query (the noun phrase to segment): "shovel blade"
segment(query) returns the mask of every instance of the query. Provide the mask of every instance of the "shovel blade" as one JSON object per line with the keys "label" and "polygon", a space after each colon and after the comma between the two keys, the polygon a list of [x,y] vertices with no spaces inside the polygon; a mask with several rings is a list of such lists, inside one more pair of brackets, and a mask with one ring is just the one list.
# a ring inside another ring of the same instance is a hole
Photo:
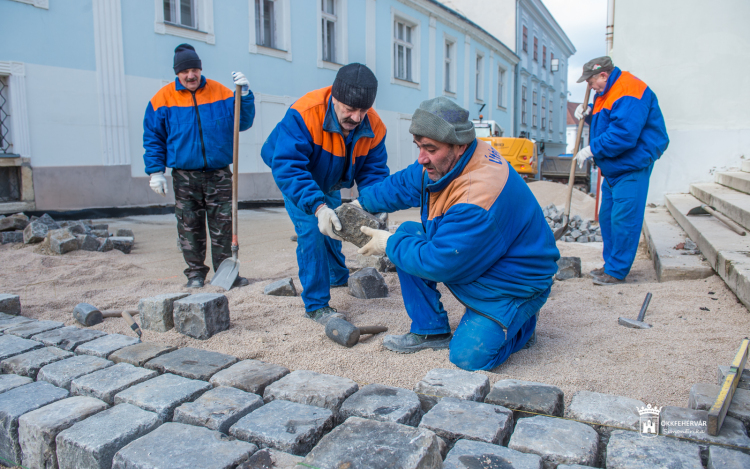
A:
{"label": "shovel blade", "polygon": [[215,273],[210,283],[215,286],[219,286],[228,291],[232,287],[239,275],[240,261],[235,258],[227,258],[220,264],[219,268]]}
{"label": "shovel blade", "polygon": [[687,215],[689,216],[702,215],[709,215],[709,213],[702,207],[704,206],[698,206],[688,211]]}
{"label": "shovel blade", "polygon": [[564,234],[567,230],[568,229],[569,221],[568,217],[564,216],[563,215],[562,226],[556,229],[553,234],[554,236],[555,241],[557,241],[561,239]]}

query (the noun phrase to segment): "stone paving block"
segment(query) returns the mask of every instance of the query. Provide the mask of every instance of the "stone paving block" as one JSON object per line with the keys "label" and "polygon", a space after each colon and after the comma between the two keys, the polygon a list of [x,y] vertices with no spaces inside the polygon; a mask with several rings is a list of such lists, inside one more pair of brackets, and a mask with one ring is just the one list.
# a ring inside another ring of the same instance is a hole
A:
{"label": "stone paving block", "polygon": [[80,345],[75,350],[76,353],[96,356],[103,358],[107,358],[112,353],[126,347],[133,345],[138,344],[139,340],[135,337],[131,337],[119,334],[110,334]]}
{"label": "stone paving block", "polygon": [[78,303],[73,310],[73,316],[77,322],[85,326],[89,327],[103,322],[103,316],[99,309],[92,305],[87,303]]}
{"label": "stone paving block", "polygon": [[174,327],[173,310],[173,305],[174,301],[187,297],[189,293],[169,293],[141,299],[138,306],[139,313],[139,317],[141,321],[140,327],[145,330],[150,330],[160,332],[166,332]]}
{"label": "stone paving block", "polygon": [[4,315],[5,317],[0,319],[0,333],[4,333],[4,329],[5,330],[15,327],[19,325],[36,321],[36,320],[28,318],[22,316],[18,316]]}
{"label": "stone paving block", "polygon": [[210,293],[201,293],[192,295],[174,302],[174,326],[176,331],[194,338],[204,340],[209,338],[215,334],[229,328],[230,322],[228,300],[226,295]]}
{"label": "stone paving block", "polygon": [[127,229],[119,228],[115,233],[116,238],[117,237],[129,237],[133,238],[134,237],[134,233],[131,229]]}
{"label": "stone paving block", "polygon": [[[750,390],[750,370],[746,369],[741,372],[740,380],[737,387],[743,389]],[[722,386],[725,380],[730,368],[729,366],[718,366],[718,376],[717,385]]]}
{"label": "stone paving block", "polygon": [[113,245],[110,240],[109,242],[110,236],[110,232],[109,234],[108,229],[97,229],[92,227],[91,234],[97,237],[97,239],[101,242],[102,242],[106,239],[107,240],[110,247],[109,250],[113,249]]}
{"label": "stone paving block", "polygon": [[[692,386],[689,397],[688,407],[692,409],[708,411],[714,404],[722,387],[716,385],[699,383]],[[750,428],[750,390],[740,389],[736,389],[726,415],[742,421],[746,428]]]}
{"label": "stone paving block", "polygon": [[297,370],[266,387],[263,398],[267,403],[277,399],[281,399],[308,405],[312,405],[329,409],[337,416],[340,408],[345,400],[359,389],[358,384],[350,379],[306,370]]}
{"label": "stone paving block", "polygon": [[362,267],[370,267],[374,268],[379,272],[395,272],[396,268],[395,266],[386,255],[380,256],[366,256],[359,253],[356,258],[358,264]]}
{"label": "stone paving block", "polygon": [[440,468],[442,464],[437,436],[432,431],[390,422],[382,422],[355,417],[351,417],[322,439],[310,452],[302,462],[307,465],[322,468],[339,468],[348,467],[360,469],[397,468],[404,469],[417,469]]}
{"label": "stone paving block", "polygon": [[274,296],[297,296],[297,291],[292,278],[286,278],[284,279],[278,280],[271,283],[264,288],[264,294]]}
{"label": "stone paving block", "polygon": [[149,361],[145,365],[146,368],[156,370],[161,373],[170,373],[192,379],[196,379],[206,381],[214,374],[219,371],[230,366],[238,361],[236,357],[216,352],[208,351],[189,347],[185,347],[160,356]]}
{"label": "stone paving block", "polygon": [[594,469],[594,466],[587,466],[576,464],[571,465],[563,464],[564,465],[559,465],[558,464],[557,469]]}
{"label": "stone paving block", "polygon": [[49,240],[49,246],[51,251],[60,255],[79,249],[79,243],[77,237],[66,228],[61,228],[59,229],[51,230],[47,233],[47,237]]}
{"label": "stone paving block", "polygon": [[[113,250],[113,244],[110,239],[111,238],[105,237],[97,237],[97,240],[100,244],[98,249],[96,250],[99,252],[107,252]],[[91,232],[94,234],[96,233]]]}
{"label": "stone paving block", "polygon": [[513,427],[513,412],[505,407],[453,398],[443,398],[427,413],[423,416],[419,427],[429,429],[442,438],[451,446],[459,439],[466,439],[486,442],[488,443],[506,445]]}
{"label": "stone paving block", "polygon": [[707,458],[708,444],[712,443],[728,445],[732,445],[746,453],[750,453],[750,438],[748,438],[746,428],[742,422],[730,416],[726,416],[718,436],[708,436],[707,429],[708,412],[704,411],[671,406],[664,406],[660,414],[660,434],[665,436],[682,437],[697,441],[700,445],[703,457]]}
{"label": "stone paving block", "polygon": [[367,226],[374,229],[387,230],[387,224],[384,220],[377,217],[354,205],[345,203],[334,210],[339,218],[342,227],[341,231],[334,229],[334,233],[346,241],[350,242],[360,248],[369,242],[371,237],[361,232],[361,226]]}
{"label": "stone paving block", "polygon": [[349,276],[348,287],[349,293],[356,298],[365,299],[384,298],[388,297],[388,288],[382,275],[375,269],[371,267],[366,267]]}
{"label": "stone paving block", "polygon": [[[23,233],[24,239],[24,244],[30,244],[39,243],[43,241],[51,228],[46,224],[40,220],[35,220],[27,225],[24,229]],[[56,229],[60,227],[58,226],[51,229]]]}
{"label": "stone paving block", "polygon": [[707,466],[707,469],[746,469],[750,467],[750,456],[741,452],[714,445],[709,447],[709,454]]}
{"label": "stone paving block", "polygon": [[0,457],[16,464],[21,464],[21,451],[18,439],[18,420],[24,414],[65,398],[69,394],[67,390],[56,387],[46,382],[35,382],[17,387],[4,393],[0,394]]}
{"label": "stone paving block", "polygon": [[636,432],[618,430],[612,432],[609,441],[607,450],[606,465],[607,469],[640,469],[663,468],[702,469],[699,447],[694,444],[676,439],[657,436],[653,437],[645,437]]}
{"label": "stone paving block", "polygon": [[29,224],[28,217],[13,216],[10,216],[0,219],[0,232],[12,232],[22,230]]}
{"label": "stone paving block", "polygon": [[0,362],[0,366],[4,373],[14,373],[34,379],[36,379],[38,373],[41,368],[47,365],[73,356],[73,353],[54,347],[44,347],[12,357]]}
{"label": "stone paving block", "polygon": [[174,409],[184,402],[192,401],[209,389],[211,389],[211,385],[205,382],[186,378],[172,374],[164,374],[133,386],[115,395],[114,404],[127,403],[132,404],[157,414],[161,420],[166,422],[172,420]]}
{"label": "stone paving block", "polygon": [[6,329],[2,332],[5,334],[10,334],[27,339],[28,339],[37,334],[48,331],[60,328],[64,326],[64,323],[56,321],[42,320],[38,320],[36,321],[23,323],[11,328]]}
{"label": "stone paving block", "polygon": [[422,415],[421,404],[417,395],[412,391],[405,389],[377,384],[370,384],[363,387],[346,399],[340,410],[341,420],[354,416],[381,421],[398,423],[413,426],[418,426]]}
{"label": "stone paving block", "polygon": [[88,396],[100,399],[110,405],[114,405],[114,396],[118,393],[130,387],[156,377],[158,373],[152,370],[136,367],[127,363],[119,363],[107,368],[77,378],[72,380],[70,390],[72,394],[82,396]]}
{"label": "stone paving block", "polygon": [[10,315],[19,315],[21,311],[20,295],[4,294],[0,294],[0,312]]}
{"label": "stone paving block", "polygon": [[121,363],[119,362],[129,363],[135,366],[142,366],[148,361],[154,358],[176,350],[176,347],[148,342],[144,342],[129,346],[118,350],[109,355],[108,358],[115,363]]}
{"label": "stone paving block", "polygon": [[83,234],[81,235],[76,235],[77,240],[78,244],[80,250],[93,252],[98,251],[101,246],[101,244],[97,237],[91,234]]}
{"label": "stone paving block", "polygon": [[208,382],[215,386],[228,386],[237,388],[247,392],[254,393],[262,396],[267,386],[290,373],[287,368],[277,365],[257,360],[250,359],[239,362],[213,375]]}
{"label": "stone paving block", "polygon": [[129,254],[131,252],[134,242],[134,238],[130,237],[123,237],[115,236],[108,238],[112,244],[113,248],[122,252],[125,254]]}
{"label": "stone paving block", "polygon": [[173,421],[204,427],[224,433],[228,433],[230,427],[243,417],[264,404],[263,400],[260,396],[230,387],[217,387],[206,392],[193,402],[185,403],[175,409]]}
{"label": "stone paving block", "polygon": [[232,469],[249,458],[258,449],[255,445],[229,437],[220,433],[206,428],[178,423],[165,423],[154,431],[130,443],[117,452],[113,459],[113,469],[141,469],[152,468],[189,469],[199,468],[204,469]]}
{"label": "stone paving block", "polygon": [[156,414],[148,412],[130,404],[121,404],[96,414],[59,433],[56,440],[58,464],[60,469],[110,469],[115,453],[132,441],[156,429],[162,422]]}
{"label": "stone paving block", "polygon": [[557,261],[558,269],[554,279],[561,281],[573,278],[581,278],[581,261],[580,257],[562,257]]}
{"label": "stone paving block", "polygon": [[83,329],[73,326],[68,326],[62,328],[56,329],[32,336],[31,339],[41,342],[46,345],[59,347],[65,350],[72,351],[80,344],[87,342],[106,335],[106,333],[102,331],[90,329]]}
{"label": "stone paving block", "polygon": [[578,422],[543,416],[536,416],[519,420],[511,437],[508,446],[509,448],[526,453],[532,453],[541,456],[544,469],[553,469],[560,464],[578,464],[595,466],[598,458],[599,434],[589,426]]}
{"label": "stone paving block", "polygon": [[269,447],[297,455],[306,455],[318,442],[324,433],[328,432],[334,426],[334,414],[329,410],[321,407],[301,404],[283,400],[275,400],[255,410],[242,418],[230,428],[229,433],[239,439],[253,443],[261,447]]}
{"label": "stone paving block", "polygon": [[37,341],[21,338],[11,335],[0,336],[0,360],[4,360],[8,358],[40,348],[41,348],[45,345]]}
{"label": "stone paving block", "polygon": [[0,394],[10,390],[33,382],[31,378],[15,374],[4,374],[0,376]]}
{"label": "stone paving block", "polygon": [[21,448],[23,465],[32,468],[58,468],[55,439],[58,434],[78,422],[109,407],[105,402],[90,397],[75,396],[60,400],[36,410],[25,414],[19,418],[19,443]]}
{"label": "stone paving block", "polygon": [[541,458],[535,454],[527,454],[504,447],[479,441],[465,440],[459,440],[449,452],[443,464],[442,469],[541,469],[542,465]]}
{"label": "stone paving block", "polygon": [[418,395],[422,404],[423,411],[428,412],[437,402],[441,397],[454,397],[460,399],[482,402],[491,389],[488,377],[484,374],[465,371],[437,368],[429,371],[422,380],[415,385],[414,390]]}
{"label": "stone paving block", "polygon": [[564,410],[564,394],[562,390],[555,386],[540,383],[509,379],[496,382],[489,394],[485,397],[484,402],[505,407],[514,411],[514,420],[535,415],[528,412],[553,416],[563,416]]}
{"label": "stone paving block", "polygon": [[70,390],[71,381],[76,378],[111,366],[115,363],[102,358],[86,355],[78,355],[46,365],[40,369],[37,375],[37,380],[42,381],[46,381],[59,387]]}
{"label": "stone paving block", "polygon": [[[303,457],[294,455],[269,448],[265,448],[256,452],[245,462],[239,465],[236,469],[296,469],[299,463],[303,462]],[[301,468],[304,466],[298,466]]]}
{"label": "stone paving block", "polygon": [[0,232],[0,244],[23,243],[23,230],[19,231]]}

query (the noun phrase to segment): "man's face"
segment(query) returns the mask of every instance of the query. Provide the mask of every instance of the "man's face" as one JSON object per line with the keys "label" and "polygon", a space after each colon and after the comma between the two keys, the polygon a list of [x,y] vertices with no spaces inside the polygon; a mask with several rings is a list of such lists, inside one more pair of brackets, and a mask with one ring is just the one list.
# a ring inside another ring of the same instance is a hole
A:
{"label": "man's face", "polygon": [[414,136],[414,142],[419,149],[419,154],[418,161],[425,169],[431,181],[437,181],[453,169],[453,168],[465,151],[468,145],[455,145],[437,141],[426,137],[418,136]]}
{"label": "man's face", "polygon": [[200,84],[201,78],[201,70],[197,68],[191,68],[182,71],[177,74],[181,84],[191,92],[197,90]]}
{"label": "man's face", "polygon": [[602,72],[589,78],[585,81],[591,86],[591,88],[595,91],[599,93],[603,92],[606,87],[607,81],[609,76],[609,72]]}
{"label": "man's face", "polygon": [[339,101],[334,96],[332,98],[335,114],[344,133],[348,134],[348,132],[353,131],[362,121],[367,113],[368,109],[353,108]]}

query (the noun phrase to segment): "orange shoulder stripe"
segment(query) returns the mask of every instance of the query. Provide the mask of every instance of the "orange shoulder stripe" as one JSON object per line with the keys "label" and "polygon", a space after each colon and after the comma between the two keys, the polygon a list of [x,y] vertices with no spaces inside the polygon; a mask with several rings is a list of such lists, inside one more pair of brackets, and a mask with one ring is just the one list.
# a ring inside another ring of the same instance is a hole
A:
{"label": "orange shoulder stripe", "polygon": [[594,114],[599,112],[603,109],[611,110],[612,107],[617,100],[625,96],[634,97],[637,99],[641,99],[647,87],[644,82],[628,72],[621,72],[621,75],[608,91],[608,92],[597,100],[593,112]]}
{"label": "orange shoulder stripe", "polygon": [[344,141],[341,135],[324,131],[323,128],[328,101],[331,93],[331,86],[324,88],[312,91],[306,94],[294,103],[291,107],[299,112],[309,131],[313,139],[314,144],[335,156],[343,157],[346,155]]}
{"label": "orange shoulder stripe", "polygon": [[509,163],[491,145],[483,141],[478,141],[474,154],[465,167],[462,173],[440,192],[430,194],[429,220],[443,215],[453,206],[465,203],[475,205],[487,210],[493,205],[503,190],[509,175]]}
{"label": "orange shoulder stripe", "polygon": [[385,138],[386,132],[386,127],[375,110],[371,108],[367,113],[367,116],[374,135],[373,138],[360,138],[352,151],[352,163],[356,162],[356,158],[366,156],[370,150],[379,144]]}
{"label": "orange shoulder stripe", "polygon": [[[152,107],[156,110],[161,107],[189,107],[194,105],[191,93],[186,91],[177,91],[175,81],[161,88],[151,100]],[[221,101],[233,96],[233,92],[219,83],[213,80],[207,79],[207,84],[196,92],[196,101],[198,105],[214,103],[214,102]]]}

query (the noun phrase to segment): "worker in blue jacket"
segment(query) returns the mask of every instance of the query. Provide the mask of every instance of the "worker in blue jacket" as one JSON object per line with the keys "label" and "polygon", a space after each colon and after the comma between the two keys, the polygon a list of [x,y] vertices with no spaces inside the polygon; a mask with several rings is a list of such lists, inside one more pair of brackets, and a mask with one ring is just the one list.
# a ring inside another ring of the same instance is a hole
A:
{"label": "worker in blue jacket", "polygon": [[[428,348],[437,349],[450,348],[450,361],[466,370],[491,370],[506,361],[511,354],[534,342],[538,313],[549,295],[559,256],[553,235],[535,198],[521,177],[491,145],[477,139],[467,111],[444,96],[422,102],[413,115],[410,131],[419,150],[418,161],[381,182],[362,189],[356,203],[369,212],[391,212],[417,206],[421,211],[421,223],[404,222],[395,233],[362,227],[362,231],[373,238],[358,251],[365,255],[386,255],[396,266],[406,310],[412,321],[410,333],[386,336],[382,345],[395,352],[409,353]],[[436,286],[441,281],[467,309],[453,334]]]}
{"label": "worker in blue jacket", "polygon": [[[232,175],[229,166],[233,161],[234,92],[221,84],[201,76],[202,64],[194,48],[188,44],[181,44],[175,49],[173,69],[177,77],[175,81],[161,88],[149,102],[145,113],[143,138],[145,171],[151,176],[150,186],[158,195],[167,196],[167,181],[164,174],[166,167],[172,168],[172,177],[175,196],[175,212],[181,249],[188,267],[184,272],[188,280],[187,288],[202,288],[209,268],[204,264],[207,244],[206,221],[210,233],[213,268],[215,272],[223,260],[231,256],[232,216]],[[246,78],[241,72],[233,72],[234,85],[241,85],[240,131],[252,127],[255,113],[254,98]],[[234,286],[245,286],[250,282],[239,276]]]}
{"label": "worker in blue jacket", "polygon": [[614,66],[610,58],[605,56],[594,59],[585,64],[579,83],[585,80],[596,93],[591,106],[580,105],[574,114],[579,120],[585,116],[590,125],[590,145],[579,151],[575,157],[581,168],[586,160],[593,157],[604,178],[599,219],[602,234],[604,266],[590,273],[595,285],[609,285],[622,283],[629,272],[636,255],[643,222],[650,176],[655,162],[668,147],[669,141],[664,120],[656,95],[645,83],[628,72],[624,72]]}
{"label": "worker in blue jacket", "polygon": [[355,182],[359,191],[389,176],[385,143],[386,127],[372,107],[377,93],[377,80],[371,70],[362,64],[352,63],[339,69],[333,85],[307,93],[291,106],[282,120],[271,133],[261,149],[262,160],[270,167],[275,181],[283,195],[286,209],[293,222],[297,236],[297,259],[306,317],[323,323],[334,314],[339,315],[329,304],[331,287],[342,287],[348,284],[349,273],[341,248],[341,239],[333,233],[333,228],[341,230],[341,224],[334,211],[341,203],[340,189],[352,187]]}

